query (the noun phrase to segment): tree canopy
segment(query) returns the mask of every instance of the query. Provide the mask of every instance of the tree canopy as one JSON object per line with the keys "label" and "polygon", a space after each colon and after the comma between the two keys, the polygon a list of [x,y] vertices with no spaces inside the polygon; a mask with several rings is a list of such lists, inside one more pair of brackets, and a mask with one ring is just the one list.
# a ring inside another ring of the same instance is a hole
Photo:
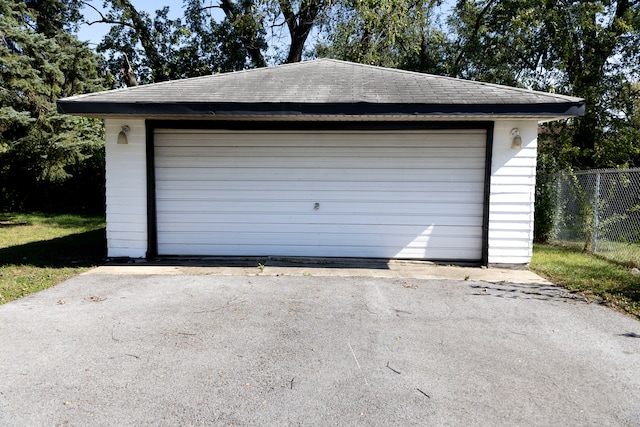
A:
{"label": "tree canopy", "polygon": [[602,167],[640,165],[638,128],[631,119],[638,94],[634,88],[640,76],[640,2],[603,0],[593,1],[504,0],[465,1],[459,0],[450,22],[455,31],[455,44],[459,47],[451,66],[451,73],[456,76],[573,95],[586,98],[586,117],[565,123],[565,129],[570,135],[570,143],[562,157],[565,164],[581,167]]}
{"label": "tree canopy", "polygon": [[[141,81],[146,83],[256,67],[263,67],[272,62],[296,62],[302,60],[305,47],[313,28],[320,23],[331,6],[331,0],[221,0],[216,6],[204,0],[184,0],[183,18],[169,19],[169,7],[164,7],[156,11],[152,18],[149,13],[137,10],[130,0],[107,0],[108,12],[101,12],[96,6],[91,6],[100,18],[88,24],[105,23],[113,26],[96,50],[106,56],[109,68],[120,79],[124,54],[130,59]],[[282,27],[287,28],[287,36],[282,35]],[[273,56],[273,61],[269,61],[268,55]],[[215,10],[223,12],[215,15]]]}

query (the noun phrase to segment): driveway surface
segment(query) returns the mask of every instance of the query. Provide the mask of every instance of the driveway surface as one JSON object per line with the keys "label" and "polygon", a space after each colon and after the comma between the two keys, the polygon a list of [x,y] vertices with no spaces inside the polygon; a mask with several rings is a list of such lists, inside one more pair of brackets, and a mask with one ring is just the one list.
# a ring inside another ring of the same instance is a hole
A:
{"label": "driveway surface", "polygon": [[241,269],[232,274],[204,270],[156,269],[98,268],[43,292],[0,306],[0,426],[105,425],[281,426],[574,425],[640,426],[640,323],[523,273],[530,283],[478,280],[471,273],[457,279],[415,278],[421,274],[396,272],[393,277],[382,277],[390,271],[341,277],[346,270],[334,269],[333,273],[307,269]]}

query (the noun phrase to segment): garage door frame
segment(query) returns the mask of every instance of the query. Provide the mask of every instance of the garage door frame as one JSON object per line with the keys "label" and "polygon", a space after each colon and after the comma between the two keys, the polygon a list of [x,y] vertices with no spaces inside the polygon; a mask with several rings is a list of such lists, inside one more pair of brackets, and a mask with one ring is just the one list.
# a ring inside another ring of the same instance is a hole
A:
{"label": "garage door frame", "polygon": [[482,252],[481,259],[477,261],[482,265],[488,265],[488,240],[490,185],[493,136],[494,123],[481,121],[475,122],[373,122],[351,121],[336,122],[324,121],[210,121],[184,120],[146,120],[146,162],[147,184],[147,259],[155,259],[158,255],[158,236],[156,200],[155,147],[154,135],[156,129],[178,129],[223,130],[235,131],[244,130],[284,131],[363,131],[382,130],[386,131],[425,130],[482,130],[486,132],[486,149],[484,183],[482,234]]}

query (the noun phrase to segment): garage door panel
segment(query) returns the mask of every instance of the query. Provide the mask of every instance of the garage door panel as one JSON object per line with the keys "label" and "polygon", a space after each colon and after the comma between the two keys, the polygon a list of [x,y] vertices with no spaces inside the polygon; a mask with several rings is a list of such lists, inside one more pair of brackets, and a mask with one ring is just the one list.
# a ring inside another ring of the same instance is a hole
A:
{"label": "garage door panel", "polygon": [[273,132],[157,130],[155,136],[156,209],[158,251],[161,255],[300,256],[357,257],[480,260],[482,253],[486,135],[484,131],[360,132]]}
{"label": "garage door panel", "polygon": [[[417,156],[426,158],[433,157],[449,158],[455,155],[460,158],[472,158],[484,154],[484,144],[468,147],[463,150],[457,149],[447,144],[443,144],[439,147],[413,147],[401,146],[380,148],[372,146],[344,147],[345,142],[337,146],[295,147],[275,147],[271,146],[263,147],[252,147],[235,146],[223,147],[217,146],[215,156],[211,151],[210,146],[199,146],[185,145],[181,147],[157,147],[156,152],[161,156],[169,156],[177,159],[193,157],[217,157],[237,159],[258,158],[300,158],[307,159],[311,157],[340,159],[347,158],[361,159],[380,158],[390,158],[411,159]],[[407,154],[397,151],[406,149],[410,150],[412,155]],[[251,152],[246,150],[251,147]]]}
{"label": "garage door panel", "polygon": [[417,234],[400,234],[380,233],[314,232],[305,231],[293,232],[216,232],[179,232],[173,233],[165,232],[161,234],[164,242],[172,244],[178,244],[187,240],[192,244],[207,244],[211,243],[229,245],[235,244],[242,245],[250,245],[256,242],[272,242],[277,240],[284,244],[303,246],[336,246],[336,242],[340,242],[340,246],[344,245],[355,246],[381,246],[412,247],[424,246],[430,243],[443,247],[453,247],[457,248],[472,245],[481,237],[433,235],[430,229],[417,231]]}
{"label": "garage door panel", "polygon": [[316,156],[312,158],[308,157],[283,157],[257,158],[253,157],[244,159],[235,157],[226,158],[210,157],[203,156],[195,157],[164,158],[156,163],[156,167],[163,168],[263,168],[267,161],[270,168],[290,168],[292,164],[296,164],[299,168],[360,169],[391,169],[404,168],[408,169],[417,168],[421,169],[425,168],[434,169],[477,168],[477,157],[456,157],[452,155],[449,157],[438,157],[386,158],[382,157],[373,159],[369,158],[365,159],[353,157],[341,158]]}
{"label": "garage door panel", "polygon": [[226,168],[210,168],[156,168],[156,175],[167,180],[179,180],[186,179],[204,182],[211,181],[227,180],[231,174],[237,175],[239,180],[253,181],[266,179],[285,181],[297,180],[302,181],[325,180],[345,182],[349,181],[372,182],[383,181],[387,182],[396,180],[400,181],[409,180],[428,182],[466,182],[484,177],[484,169],[472,169],[468,168],[454,172],[446,170],[424,170],[415,168],[411,169],[384,169],[364,168],[360,169],[298,168]]}
{"label": "garage door panel", "polygon": [[[428,236],[447,237],[455,236],[474,237],[481,237],[482,233],[476,227],[460,225],[432,225],[426,228],[419,225],[369,224],[339,224],[313,223],[309,224],[298,223],[294,224],[288,224],[284,227],[274,227],[267,232],[272,234],[301,233],[319,234],[326,233],[343,234],[351,233],[360,234],[391,235],[418,236],[428,232]],[[189,233],[195,233],[205,236],[208,241],[217,242],[216,237],[225,233],[235,235],[243,233],[266,233],[263,224],[249,223],[242,224],[242,232],[229,232],[229,224],[210,224],[203,233],[203,223],[191,223],[187,224],[177,223],[166,223],[163,229],[168,239],[170,233],[174,233],[174,237],[170,237],[174,242],[180,238],[180,233],[185,233],[185,237]]]}
{"label": "garage door panel", "polygon": [[[173,189],[179,192],[206,192],[210,191],[217,192],[236,192],[256,190],[263,191],[270,191],[277,187],[284,191],[300,191],[307,192],[321,189],[326,192],[345,191],[345,183],[338,181],[315,181],[311,182],[299,181],[290,181],[286,183],[286,189],[282,189],[281,181],[270,180],[250,181],[237,179],[235,180],[224,180],[209,182],[205,185],[200,181],[191,180],[177,181],[160,181],[156,182],[156,188],[163,196]],[[447,181],[437,182],[387,181],[372,181],[349,182],[348,190],[352,193],[363,193],[379,191],[398,192],[399,187],[404,192],[427,190],[436,193],[465,193],[470,192],[482,194],[484,186],[482,182],[457,182]]]}
{"label": "garage door panel", "polygon": [[336,189],[332,191],[312,192],[308,189],[302,191],[298,190],[285,191],[281,190],[216,190],[212,189],[196,190],[164,190],[162,203],[172,203],[205,200],[214,202],[223,201],[243,201],[250,200],[255,202],[278,201],[337,202],[341,201],[358,202],[374,202],[380,200],[385,200],[389,202],[408,202],[412,203],[421,200],[433,203],[459,202],[463,200],[467,203],[483,203],[482,189],[478,187],[476,191],[408,191],[401,192],[395,191],[346,191]]}
{"label": "garage door panel", "polygon": [[[374,153],[393,154],[396,147],[414,149],[418,153],[428,153],[432,151],[455,149],[462,151],[467,150],[481,150],[485,145],[484,136],[478,135],[469,135],[463,139],[457,136],[446,139],[434,140],[434,135],[421,134],[413,137],[408,134],[387,136],[381,139],[371,139],[370,135],[365,139],[356,140],[364,133],[349,135],[343,138],[327,138],[323,136],[324,132],[305,132],[294,138],[292,133],[282,139],[282,134],[277,138],[259,133],[242,138],[237,134],[243,131],[236,131],[236,135],[229,136],[229,132],[224,135],[209,134],[212,136],[204,136],[205,140],[198,141],[189,136],[177,139],[162,137],[155,139],[155,146],[159,151],[170,150],[174,153],[180,153],[175,144],[177,141],[184,147],[189,147],[195,150],[215,147],[219,149],[222,155],[235,155],[250,156],[257,153],[244,152],[244,149],[255,150],[261,155],[273,155],[273,149],[283,151],[282,155],[289,153],[303,153],[316,154],[320,153],[330,156],[335,156],[337,152],[342,155],[357,154],[359,149],[366,149],[370,153],[362,153],[366,157]],[[315,145],[304,145],[311,137],[315,141]],[[331,149],[325,154],[319,147]],[[400,157],[407,156],[400,152]]]}
{"label": "garage door panel", "polygon": [[[397,147],[408,147],[423,150],[428,143],[428,149],[449,148],[458,148],[466,150],[472,148],[483,148],[485,144],[485,134],[476,130],[466,130],[460,129],[453,133],[449,130],[437,131],[401,131],[375,131],[366,132],[354,131],[335,131],[287,132],[287,136],[283,139],[283,132],[277,131],[245,131],[231,132],[222,130],[212,131],[177,129],[173,130],[161,129],[155,135],[155,146],[160,150],[167,148],[176,150],[176,141],[183,147],[213,147],[220,148],[222,156],[226,154],[225,150],[229,148],[234,149],[243,147],[263,150],[267,153],[272,153],[271,147],[278,148],[288,148],[287,152],[291,150],[311,150],[314,146],[305,146],[310,137],[316,142],[323,147],[331,148],[331,152],[337,149],[349,150],[353,151],[363,147],[384,150],[392,154]],[[367,135],[366,139],[359,138],[363,133]]]}
{"label": "garage door panel", "polygon": [[[195,212],[240,213],[257,209],[265,215],[307,211],[313,213],[317,216],[339,214],[360,214],[364,215],[373,214],[394,214],[400,212],[404,215],[446,215],[451,213],[451,207],[445,203],[432,203],[390,202],[385,201],[375,202],[357,202],[341,201],[319,203],[318,211],[314,211],[315,202],[309,201],[301,201],[285,200],[281,201],[225,200],[212,201],[204,200],[191,201],[187,203],[176,203],[172,201],[159,200],[157,204],[159,210],[166,212]],[[466,203],[457,203],[458,214],[463,216],[475,213],[479,210],[478,204]]]}
{"label": "garage door panel", "polygon": [[268,244],[262,245],[253,243],[249,248],[235,244],[227,245],[204,245],[178,244],[173,246],[176,252],[186,256],[199,256],[203,254],[224,254],[224,256],[249,256],[256,257],[279,256],[285,257],[289,256],[314,257],[337,257],[401,259],[459,260],[477,260],[477,252],[469,247],[453,248],[397,248],[370,246],[360,247],[356,246],[342,245],[338,248],[334,246],[295,246]]}
{"label": "garage door panel", "polygon": [[[468,147],[463,150],[457,150],[453,147],[430,147],[429,149],[409,147],[398,147],[383,149],[372,147],[352,147],[348,148],[340,147],[309,147],[302,149],[297,147],[216,147],[215,155],[211,151],[211,147],[196,147],[185,145],[180,147],[166,147],[156,148],[156,153],[162,157],[171,157],[176,159],[195,158],[224,158],[235,159],[239,161],[250,159],[307,159],[311,158],[332,159],[369,159],[384,158],[391,159],[438,158],[457,158],[464,159],[475,158],[484,154],[484,147]],[[397,152],[399,150],[411,151],[411,155]],[[249,148],[252,151],[243,151]]]}
{"label": "garage door panel", "polygon": [[[221,156],[232,158],[240,161],[244,159],[259,158],[265,159],[276,158],[290,159],[295,158],[305,158],[309,156],[340,159],[341,158],[361,158],[365,159],[388,158],[412,159],[416,157],[421,158],[447,158],[455,156],[462,159],[483,157],[485,151],[484,147],[469,147],[464,150],[457,150],[453,147],[439,147],[426,150],[415,150],[414,155],[398,154],[398,148],[391,148],[383,150],[373,147],[350,148],[336,147],[326,147],[325,149],[311,148],[304,150],[297,150],[286,148],[287,152],[279,152],[274,156],[277,147],[228,147],[224,149],[215,146],[216,151]],[[212,157],[212,147],[208,146],[199,147],[185,146],[180,148],[174,147],[165,147],[157,149],[157,154],[161,156],[173,157],[177,159],[194,157],[199,158]],[[402,147],[402,149],[412,149],[412,147]],[[242,154],[242,150],[250,151]]]}
{"label": "garage door panel", "polygon": [[[327,227],[332,227],[336,224],[351,225],[416,225],[421,226],[425,224],[477,227],[478,222],[482,220],[482,215],[471,213],[467,216],[451,215],[432,216],[420,215],[387,215],[375,214],[354,216],[349,214],[343,215],[325,215],[321,217],[310,213],[308,214],[270,214],[268,220],[268,226],[299,224],[321,224]],[[265,227],[265,217],[263,213],[257,212],[249,213],[245,212],[239,213],[196,213],[190,212],[184,213],[158,212],[158,225],[162,224],[163,228],[172,225],[188,227],[192,224],[199,224],[201,230],[206,230],[209,225],[215,223],[241,228],[243,224],[255,223]]]}

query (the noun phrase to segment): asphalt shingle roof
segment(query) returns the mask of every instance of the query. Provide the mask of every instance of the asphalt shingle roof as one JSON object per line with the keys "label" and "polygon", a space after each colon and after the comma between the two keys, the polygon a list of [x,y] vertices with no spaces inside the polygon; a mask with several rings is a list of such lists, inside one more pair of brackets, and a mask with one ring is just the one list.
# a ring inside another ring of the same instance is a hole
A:
{"label": "asphalt shingle roof", "polygon": [[58,100],[58,110],[63,113],[95,115],[125,114],[148,115],[283,114],[355,114],[494,115],[571,116],[584,114],[584,99],[491,84],[327,59],[318,60],[172,81],[76,96]]}

